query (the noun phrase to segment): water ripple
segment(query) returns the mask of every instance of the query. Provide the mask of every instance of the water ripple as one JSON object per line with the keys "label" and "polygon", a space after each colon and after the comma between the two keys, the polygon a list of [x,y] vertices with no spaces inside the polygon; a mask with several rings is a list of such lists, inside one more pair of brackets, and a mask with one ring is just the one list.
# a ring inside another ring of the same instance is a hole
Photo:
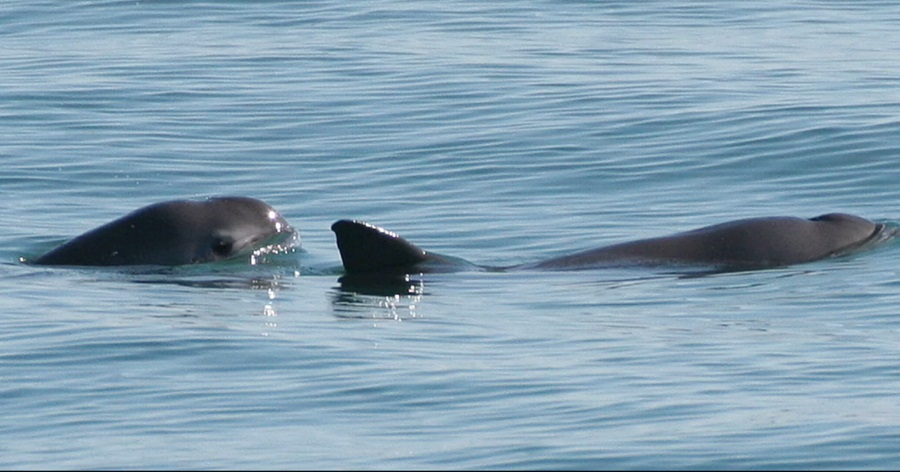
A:
{"label": "water ripple", "polygon": [[[884,468],[896,463],[896,430],[898,246],[893,242],[851,257],[774,270],[697,276],[632,270],[439,274],[373,284],[342,278],[331,225],[338,218],[361,218],[392,229],[427,248],[489,265],[513,265],[615,242],[679,231],[740,217],[846,211],[896,225],[898,188],[897,4],[878,0],[841,4],[816,0],[783,3],[687,2],[370,2],[363,5],[326,1],[188,2],[85,0],[63,3],[44,1],[0,5],[0,159],[1,281],[0,377],[6,422],[0,428],[3,468],[95,468],[101,456],[105,467],[352,468]],[[17,261],[155,200],[241,193],[267,200],[302,232],[304,250],[254,266],[242,262],[165,271],[63,269],[28,266]]]}

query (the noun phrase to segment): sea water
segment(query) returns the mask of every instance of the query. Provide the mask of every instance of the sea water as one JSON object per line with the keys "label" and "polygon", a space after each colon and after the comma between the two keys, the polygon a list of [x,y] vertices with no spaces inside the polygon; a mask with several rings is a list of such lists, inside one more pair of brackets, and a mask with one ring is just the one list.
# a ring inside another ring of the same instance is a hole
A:
{"label": "sea water", "polygon": [[[846,257],[775,269],[694,276],[671,270],[628,268],[566,272],[538,271],[425,274],[396,284],[358,285],[344,282],[330,225],[339,218],[362,219],[397,232],[425,248],[486,265],[515,265],[631,239],[661,235],[737,218],[848,212],[893,225],[900,220],[900,4],[888,1],[689,2],[685,1],[321,1],[37,1],[0,4],[0,468],[332,469],[895,468],[900,459],[900,249],[894,242]],[[249,260],[167,269],[33,267],[26,262],[67,239],[151,202],[240,194],[260,198],[277,208],[301,233],[301,249],[252,264]]]}

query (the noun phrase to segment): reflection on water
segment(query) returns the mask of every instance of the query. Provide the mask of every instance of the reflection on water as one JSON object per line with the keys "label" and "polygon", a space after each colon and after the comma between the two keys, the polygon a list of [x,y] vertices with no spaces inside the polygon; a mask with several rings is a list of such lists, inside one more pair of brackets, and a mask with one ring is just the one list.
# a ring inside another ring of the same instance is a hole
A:
{"label": "reflection on water", "polygon": [[332,305],[335,316],[342,319],[388,319],[400,321],[419,317],[418,308],[424,296],[424,281],[419,276],[399,275],[395,277],[374,277],[362,275],[346,275],[338,279],[340,286],[334,289],[332,297]]}
{"label": "reflection on water", "polygon": [[282,276],[276,275],[271,275],[267,277],[243,276],[238,275],[232,276],[211,275],[205,276],[175,277],[171,276],[146,276],[133,279],[131,282],[145,284],[169,284],[202,289],[243,289],[276,291],[281,289],[283,284]]}

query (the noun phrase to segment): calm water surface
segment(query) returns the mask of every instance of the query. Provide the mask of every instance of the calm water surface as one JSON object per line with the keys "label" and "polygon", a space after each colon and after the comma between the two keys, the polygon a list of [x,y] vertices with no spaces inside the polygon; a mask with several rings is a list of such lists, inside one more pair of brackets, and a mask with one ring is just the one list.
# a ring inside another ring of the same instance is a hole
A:
{"label": "calm water surface", "polygon": [[[249,468],[280,469],[645,468],[895,468],[900,460],[900,246],[894,242],[852,256],[773,270],[692,276],[664,270],[621,269],[574,272],[455,273],[413,277],[408,283],[362,286],[343,283],[330,223],[352,217],[383,225],[430,249],[489,265],[519,264],[624,240],[658,235],[742,217],[850,212],[893,225],[900,222],[900,6],[893,2],[558,2],[374,1],[357,4],[327,1],[192,2],[100,1],[3,3],[0,12],[0,468]],[[82,232],[151,202],[224,194],[255,196],[273,204],[301,231],[302,249],[253,266],[247,261],[159,270],[37,268],[22,262]]]}

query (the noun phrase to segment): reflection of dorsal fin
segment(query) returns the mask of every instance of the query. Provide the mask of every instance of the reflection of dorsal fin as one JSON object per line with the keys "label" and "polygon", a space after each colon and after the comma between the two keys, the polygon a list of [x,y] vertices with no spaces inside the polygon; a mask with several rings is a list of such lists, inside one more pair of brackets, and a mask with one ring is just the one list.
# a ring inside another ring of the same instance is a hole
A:
{"label": "reflection of dorsal fin", "polygon": [[359,221],[341,220],[334,223],[331,228],[335,233],[337,244],[345,270],[349,273],[359,273],[385,271],[410,267],[428,260],[428,256],[425,251],[397,235],[382,228]]}

